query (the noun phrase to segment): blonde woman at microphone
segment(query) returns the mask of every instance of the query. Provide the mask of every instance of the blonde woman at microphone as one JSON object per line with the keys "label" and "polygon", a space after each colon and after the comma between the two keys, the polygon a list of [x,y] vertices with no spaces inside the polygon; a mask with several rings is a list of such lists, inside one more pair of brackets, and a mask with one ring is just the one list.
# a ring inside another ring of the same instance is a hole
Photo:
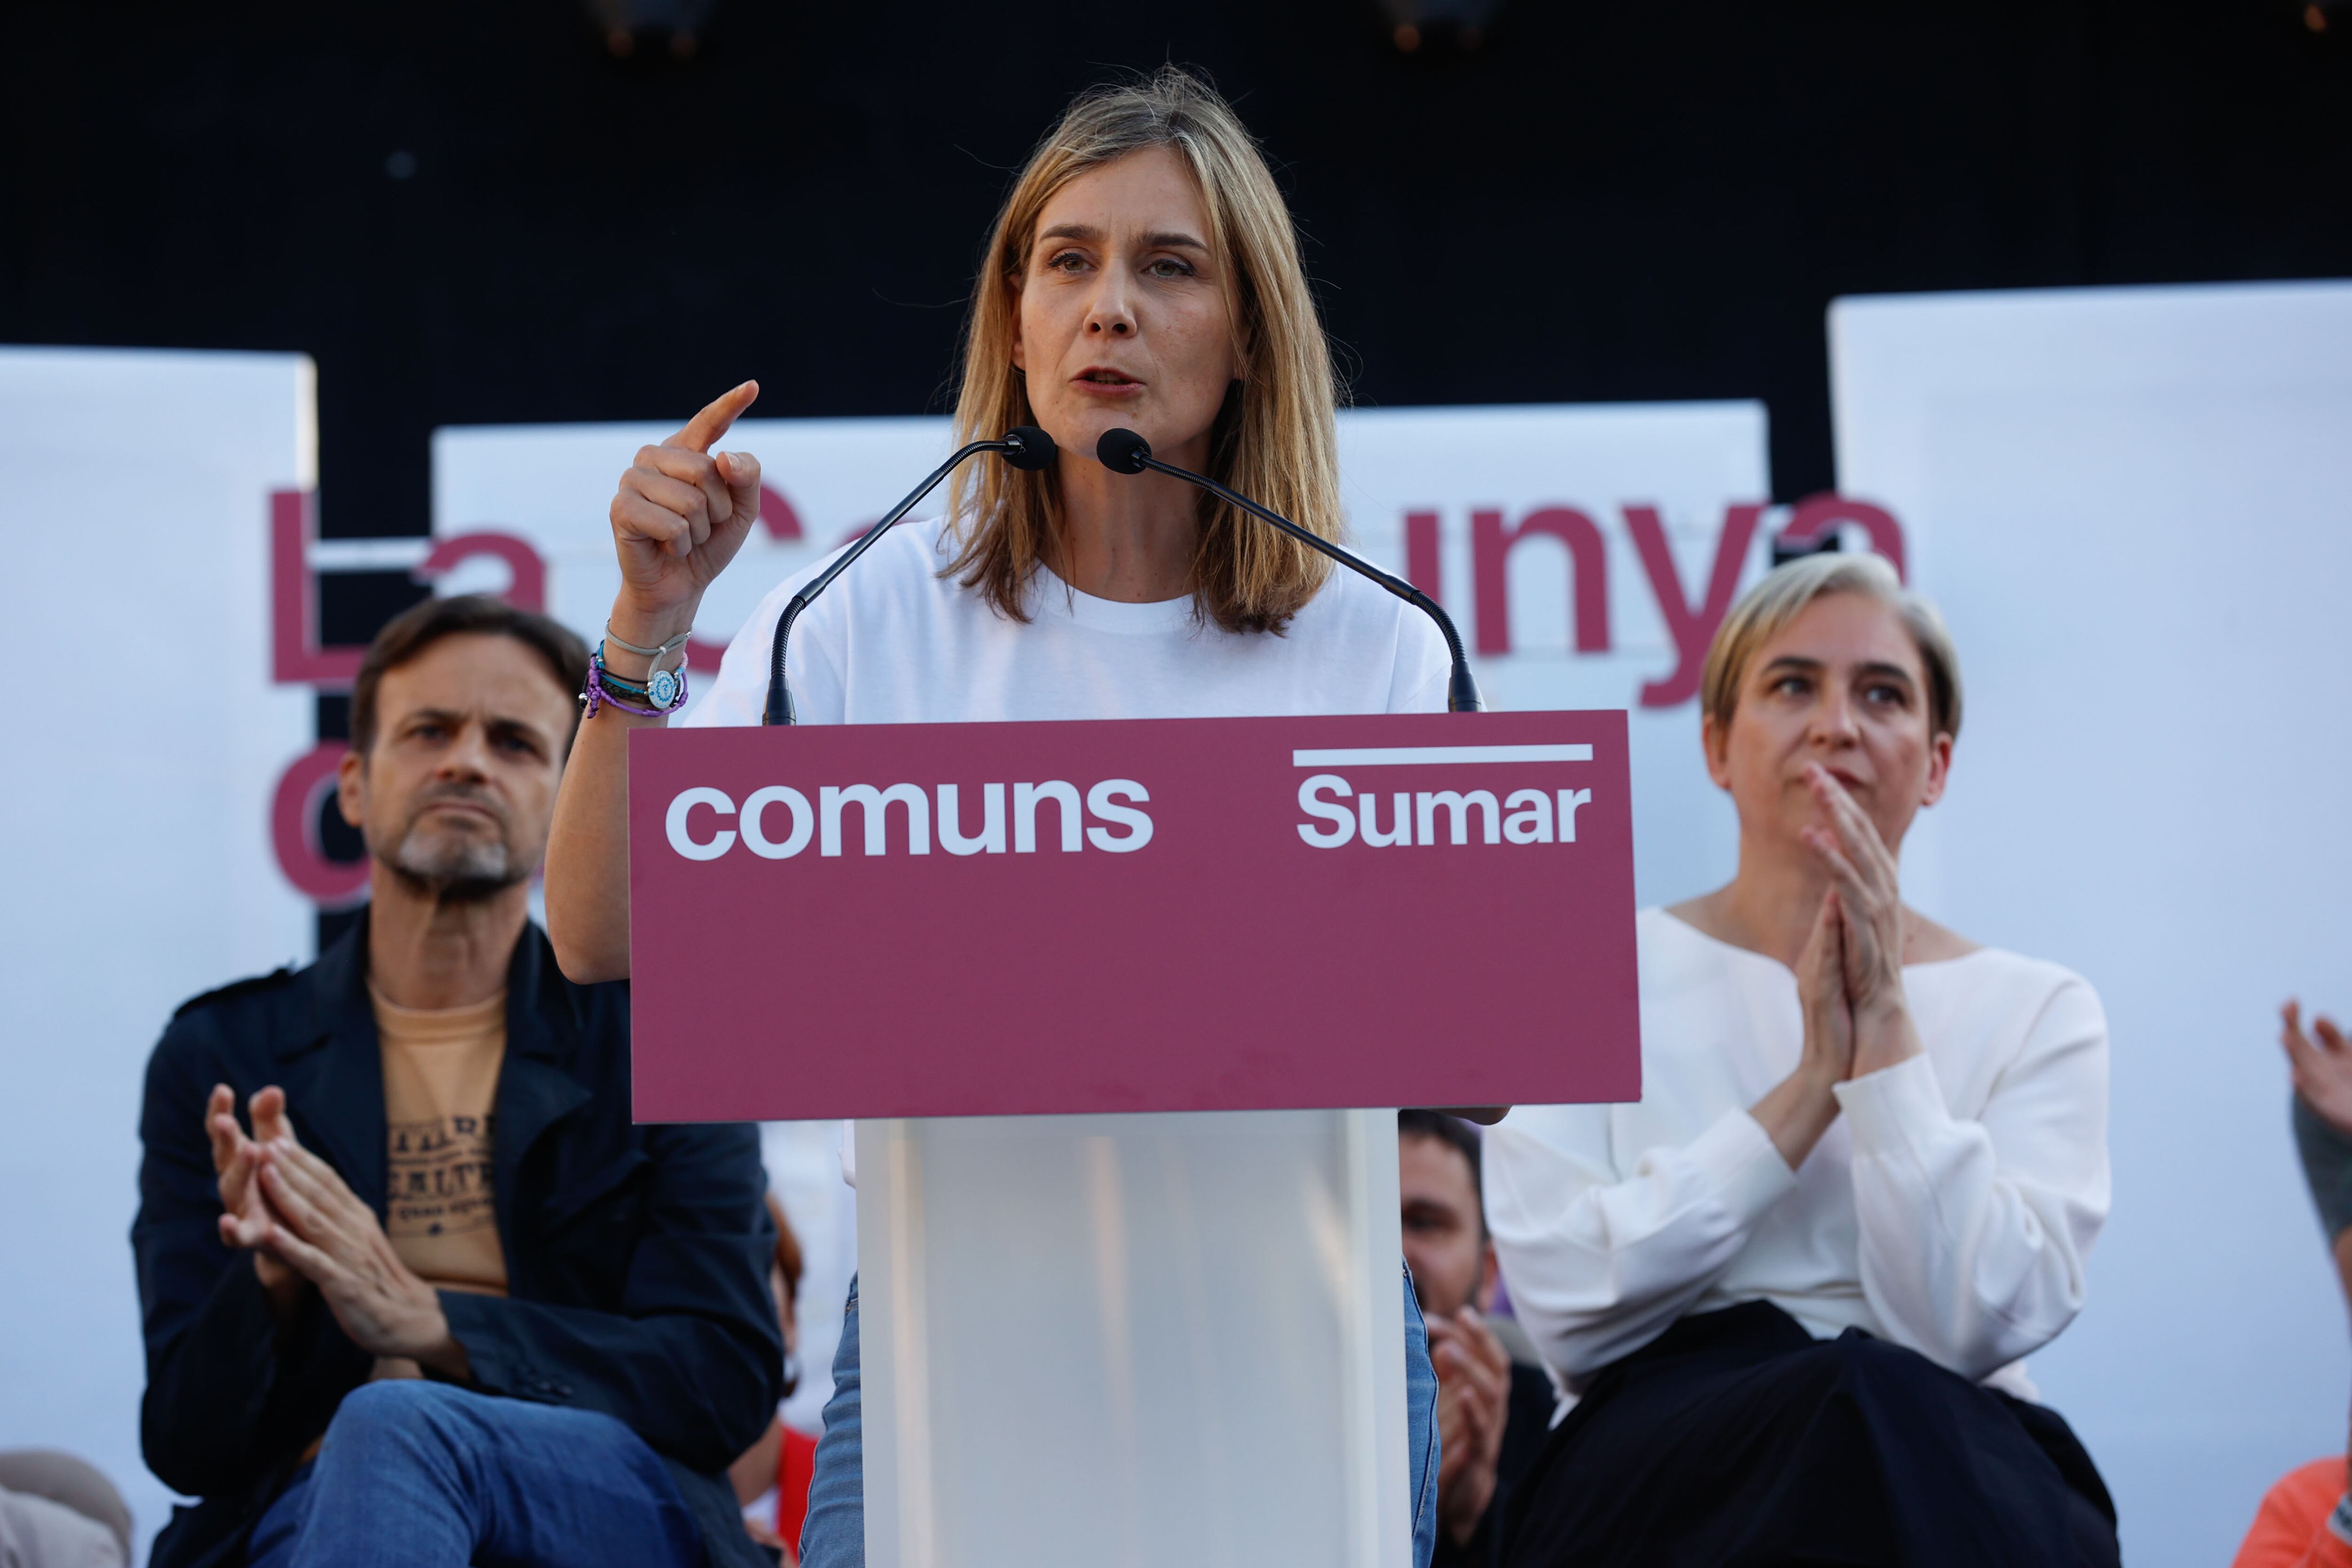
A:
{"label": "blonde woman at microphone", "polygon": [[[793,624],[791,682],[800,720],[821,724],[1444,710],[1449,665],[1442,637],[1411,607],[1248,516],[1170,477],[1110,473],[1092,456],[1107,430],[1138,430],[1161,459],[1213,477],[1330,539],[1341,533],[1334,418],[1337,380],[1305,278],[1293,223],[1257,146],[1229,108],[1202,80],[1175,68],[1079,98],[1032,155],[999,213],[971,305],[954,432],[958,446],[1034,424],[1058,445],[1056,463],[1034,474],[986,458],[958,472],[942,522],[900,527],[883,538]],[[640,449],[610,509],[623,578],[603,655],[613,676],[646,685],[646,650],[683,637],[706,589],[740,546],[758,503],[757,459],[712,448],[758,394],[749,382],[716,400],[665,444]],[[664,719],[605,704],[582,727],[558,810],[546,880],[550,932],[567,974],[608,979],[629,973],[625,764],[626,730]],[[863,1561],[855,1289],[802,1548],[809,1568]],[[695,723],[759,723],[775,623],[811,570],[772,591],[730,647]],[[1405,1305],[1415,1562],[1428,1563],[1434,1529],[1433,1376],[1408,1280]],[[1051,993],[1055,932],[1040,931],[1039,988]]]}
{"label": "blonde woman at microphone", "polygon": [[1958,663],[1941,620],[1881,559],[1825,554],[1780,567],[1735,605],[1712,645],[1702,680],[1704,754],[1741,824],[1737,875],[1715,893],[1638,917],[1643,1096],[1631,1106],[1519,1107],[1487,1135],[1486,1212],[1516,1311],[1575,1405],[1515,1495],[1522,1506],[1500,1560],[1515,1568],[1592,1563],[2111,1564],[2118,1561],[2114,1510],[2094,1464],[2060,1416],[2037,1404],[2021,1359],[2058,1336],[2084,1303],[2086,1257],[2108,1210],[2105,1019],[2090,986],[2059,966],[1976,944],[1905,906],[1897,858],[1916,814],[1942,797],[1961,720]]}

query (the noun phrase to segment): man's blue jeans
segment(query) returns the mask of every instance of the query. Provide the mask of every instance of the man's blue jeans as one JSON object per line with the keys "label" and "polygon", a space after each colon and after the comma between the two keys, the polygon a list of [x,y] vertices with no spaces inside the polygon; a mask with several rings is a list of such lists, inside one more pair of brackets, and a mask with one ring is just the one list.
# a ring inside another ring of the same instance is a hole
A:
{"label": "man's blue jeans", "polygon": [[[864,1568],[863,1473],[858,1297],[856,1277],[852,1279],[842,1335],[834,1363],[835,1389],[824,1411],[824,1433],[815,1456],[809,1506],[800,1542],[801,1568]],[[1435,1420],[1436,1379],[1429,1354],[1425,1324],[1408,1268],[1403,1275],[1406,1384],[1414,1568],[1428,1568],[1434,1548],[1440,1438]]]}
{"label": "man's blue jeans", "polygon": [[315,1461],[299,1471],[255,1526],[247,1560],[255,1568],[383,1568],[476,1563],[571,1568],[698,1568],[704,1554],[697,1527],[661,1459],[628,1426],[608,1415],[479,1394],[436,1383],[404,1380],[365,1384],[342,1400]]}

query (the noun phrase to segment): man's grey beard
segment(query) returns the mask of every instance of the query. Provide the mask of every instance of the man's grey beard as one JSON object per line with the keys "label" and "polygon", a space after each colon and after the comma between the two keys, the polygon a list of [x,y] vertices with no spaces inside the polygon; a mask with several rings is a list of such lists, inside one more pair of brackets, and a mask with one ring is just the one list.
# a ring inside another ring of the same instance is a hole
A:
{"label": "man's grey beard", "polygon": [[506,841],[434,837],[413,826],[383,863],[409,887],[443,903],[463,903],[485,900],[527,879],[529,868],[518,868],[518,859]]}

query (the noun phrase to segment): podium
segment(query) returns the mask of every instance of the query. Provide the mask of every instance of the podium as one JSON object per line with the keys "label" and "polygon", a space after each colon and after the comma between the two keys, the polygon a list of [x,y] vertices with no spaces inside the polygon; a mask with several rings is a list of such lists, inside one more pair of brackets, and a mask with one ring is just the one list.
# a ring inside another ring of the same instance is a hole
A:
{"label": "podium", "polygon": [[635,1114],[643,1121],[856,1118],[867,1559],[874,1568],[973,1568],[1006,1564],[1406,1564],[1411,1542],[1394,1106],[1622,1100],[1640,1095],[1625,717],[1612,711],[638,731],[629,751]]}

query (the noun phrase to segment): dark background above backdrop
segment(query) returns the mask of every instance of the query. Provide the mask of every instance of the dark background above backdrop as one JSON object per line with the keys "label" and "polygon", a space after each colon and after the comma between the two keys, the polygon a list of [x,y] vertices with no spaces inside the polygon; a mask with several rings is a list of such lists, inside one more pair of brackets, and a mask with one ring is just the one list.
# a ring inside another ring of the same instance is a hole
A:
{"label": "dark background above backdrop", "polygon": [[2352,7],[2309,14],[2293,0],[2193,6],[2075,0],[1931,8],[1855,3],[1636,5],[1507,0],[1475,47],[1399,50],[1376,0],[1024,6],[722,0],[686,62],[654,41],[616,60],[582,2],[136,5],[11,5],[0,75],[0,342],[305,351],[319,363],[323,532],[350,537],[426,530],[429,430],[442,424],[680,417],[747,374],[763,383],[759,416],[915,415],[945,407],[963,302],[983,232],[1013,170],[1072,91],[1171,58],[1207,68],[1266,144],[1301,221],[1328,322],[1365,405],[1762,397],[1780,500],[1832,482],[1823,307],[1841,293],[2352,275]]}

